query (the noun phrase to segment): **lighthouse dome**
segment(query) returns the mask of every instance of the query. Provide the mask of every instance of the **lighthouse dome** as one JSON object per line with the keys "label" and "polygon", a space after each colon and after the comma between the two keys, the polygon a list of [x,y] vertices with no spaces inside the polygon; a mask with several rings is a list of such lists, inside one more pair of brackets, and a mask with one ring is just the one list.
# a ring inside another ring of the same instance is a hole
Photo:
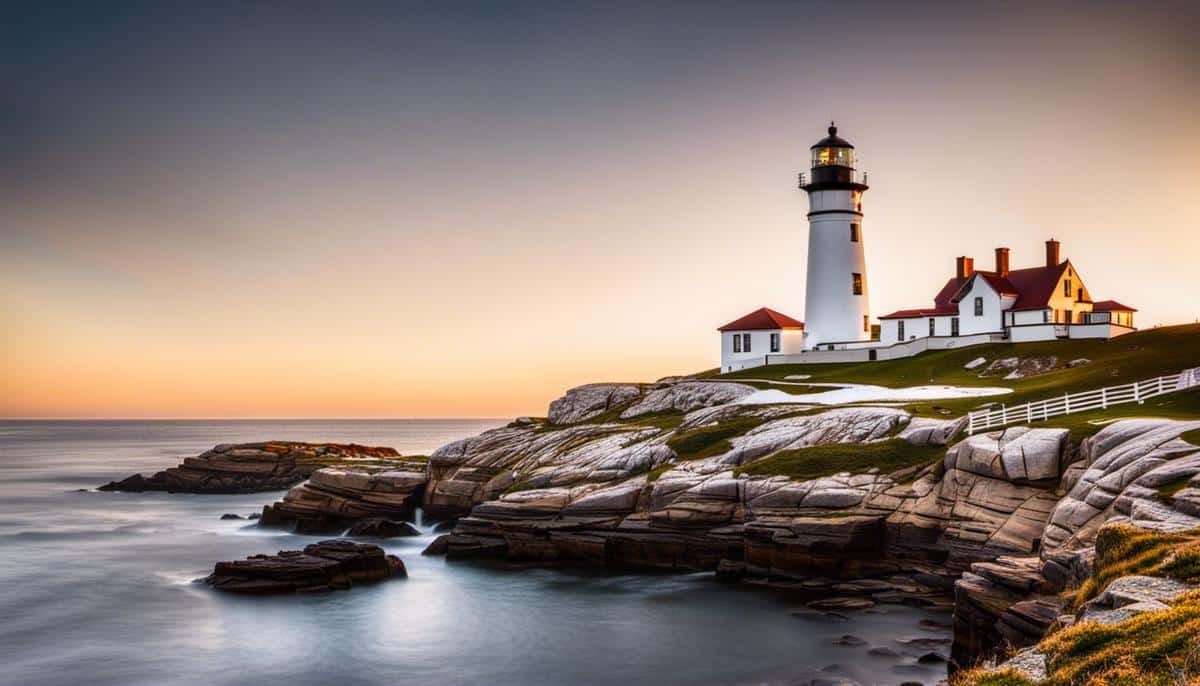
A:
{"label": "lighthouse dome", "polygon": [[852,144],[837,135],[838,129],[832,121],[828,129],[828,135],[813,145],[813,149],[825,147],[836,147],[853,149],[855,147]]}

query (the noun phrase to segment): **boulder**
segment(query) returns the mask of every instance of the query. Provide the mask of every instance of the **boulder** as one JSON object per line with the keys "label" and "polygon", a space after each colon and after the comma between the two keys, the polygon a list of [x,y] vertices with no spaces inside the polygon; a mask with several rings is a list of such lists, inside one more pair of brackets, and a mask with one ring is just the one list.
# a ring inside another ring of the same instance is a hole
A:
{"label": "boulder", "polygon": [[570,389],[561,397],[551,402],[547,418],[550,423],[558,425],[574,424],[591,419],[608,411],[630,403],[641,395],[641,387],[635,384],[598,383],[586,385]]}
{"label": "boulder", "polygon": [[648,414],[657,413],[673,410],[683,412],[689,412],[696,409],[730,403],[754,393],[757,389],[744,384],[721,382],[684,381],[659,385],[650,391],[638,401],[619,414],[622,419],[629,419]]}
{"label": "boulder", "polygon": [[366,583],[407,576],[402,560],[392,555],[387,555],[377,546],[342,540],[329,540],[309,545],[302,551],[280,551],[274,555],[255,555],[241,561],[217,562],[212,573],[201,581],[219,591],[257,595],[323,591],[351,588],[355,583]]}

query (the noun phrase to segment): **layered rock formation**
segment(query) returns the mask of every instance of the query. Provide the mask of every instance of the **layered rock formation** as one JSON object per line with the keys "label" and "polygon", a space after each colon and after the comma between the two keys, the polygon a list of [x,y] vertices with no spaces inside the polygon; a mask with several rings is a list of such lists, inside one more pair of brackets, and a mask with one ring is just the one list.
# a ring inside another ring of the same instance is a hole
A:
{"label": "layered rock formation", "polygon": [[[1125,600],[1123,587],[1144,589],[1169,586],[1173,593],[1182,589],[1176,582],[1128,577],[1114,581],[1106,591],[1071,615],[1058,615],[1066,607],[1060,591],[1080,586],[1092,576],[1097,534],[1103,525],[1123,523],[1151,531],[1183,531],[1200,527],[1197,511],[1200,480],[1200,448],[1180,439],[1180,434],[1200,427],[1200,421],[1151,420],[1131,419],[1112,423],[1082,442],[1075,462],[1066,467],[1058,492],[1063,496],[1053,503],[1035,556],[1001,559],[1000,564],[977,564],[956,583],[955,632],[954,656],[963,666],[1007,648],[1036,644],[1051,626],[1079,621],[1119,622],[1140,612],[1162,610],[1165,606]],[[1046,678],[1044,659],[1028,649],[1005,665],[1035,680]]]}
{"label": "layered rock formation", "polygon": [[366,583],[407,576],[402,561],[393,555],[387,555],[377,546],[341,540],[330,540],[309,545],[302,551],[280,551],[274,555],[254,555],[245,560],[218,562],[212,574],[201,580],[217,590],[247,594],[278,594],[348,589],[357,583]]}
{"label": "layered rock formation", "polygon": [[359,520],[380,519],[410,520],[421,502],[426,480],[425,472],[389,470],[370,472],[360,469],[325,468],[314,471],[307,481],[291,489],[281,501],[264,507],[259,523],[265,527],[292,527],[296,532],[309,534],[340,533]]}
{"label": "layered rock formation", "polygon": [[157,491],[192,493],[245,493],[285,489],[309,477],[317,469],[328,465],[351,462],[367,466],[401,458],[392,448],[344,444],[271,441],[256,443],[218,445],[196,457],[188,457],[179,465],[146,477],[139,474],[102,486],[99,490],[136,492]]}

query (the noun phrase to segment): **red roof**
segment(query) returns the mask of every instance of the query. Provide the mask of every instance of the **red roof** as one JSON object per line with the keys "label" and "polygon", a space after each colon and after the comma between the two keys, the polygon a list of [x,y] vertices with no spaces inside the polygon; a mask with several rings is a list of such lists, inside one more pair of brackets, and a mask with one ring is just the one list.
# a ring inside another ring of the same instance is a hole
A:
{"label": "red roof", "polygon": [[956,304],[964,295],[975,277],[984,278],[998,294],[1018,297],[1011,310],[1036,310],[1048,307],[1050,298],[1054,295],[1068,262],[1064,262],[1054,266],[1043,266],[1009,271],[1005,278],[992,271],[977,271],[965,278],[951,277],[934,298],[935,311],[927,309],[905,310],[881,318],[900,318],[904,316],[928,316],[932,314],[945,314],[941,310],[948,308],[957,311]]}
{"label": "red roof", "polygon": [[1008,278],[1016,287],[1020,296],[1011,309],[1016,311],[1023,310],[1037,310],[1049,307],[1049,302],[1055,293],[1061,280],[1062,274],[1070,262],[1064,262],[1054,266],[1044,266],[1010,271]]}
{"label": "red roof", "polygon": [[1116,311],[1137,312],[1136,309],[1126,306],[1114,300],[1104,300],[1093,304],[1093,311]]}
{"label": "red roof", "polygon": [[718,331],[784,329],[804,329],[803,323],[779,312],[763,307],[729,323],[719,328]]}
{"label": "red roof", "polygon": [[954,306],[947,306],[945,307],[901,310],[879,317],[879,319],[894,319],[920,317],[947,315],[954,315],[958,314],[958,308]]}

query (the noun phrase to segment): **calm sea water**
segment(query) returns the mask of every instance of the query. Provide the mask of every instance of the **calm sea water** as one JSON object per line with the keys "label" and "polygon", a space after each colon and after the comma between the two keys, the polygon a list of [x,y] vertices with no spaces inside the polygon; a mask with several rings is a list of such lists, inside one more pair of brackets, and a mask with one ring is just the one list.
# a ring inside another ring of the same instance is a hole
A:
{"label": "calm sea water", "polygon": [[[433,535],[387,541],[383,546],[404,560],[411,578],[321,595],[257,598],[222,595],[192,581],[210,572],[214,561],[302,546],[317,539],[255,528],[251,522],[219,520],[222,513],[253,513],[283,493],[224,496],[78,492],[133,473],[158,471],[217,443],[273,439],[358,442],[393,446],[404,453],[425,453],[444,443],[499,424],[500,420],[356,421],[0,422],[0,683],[7,684],[521,684],[805,684],[815,675],[848,675],[864,684],[933,683],[945,673],[940,667],[866,655],[871,645],[901,648],[895,638],[946,635],[917,625],[921,617],[948,618],[890,605],[838,624],[811,623],[788,614],[801,601],[778,593],[721,585],[706,574],[670,575],[607,574],[573,569],[535,569],[484,563],[451,563],[418,555]],[[862,637],[867,646],[834,645],[843,633]]]}

